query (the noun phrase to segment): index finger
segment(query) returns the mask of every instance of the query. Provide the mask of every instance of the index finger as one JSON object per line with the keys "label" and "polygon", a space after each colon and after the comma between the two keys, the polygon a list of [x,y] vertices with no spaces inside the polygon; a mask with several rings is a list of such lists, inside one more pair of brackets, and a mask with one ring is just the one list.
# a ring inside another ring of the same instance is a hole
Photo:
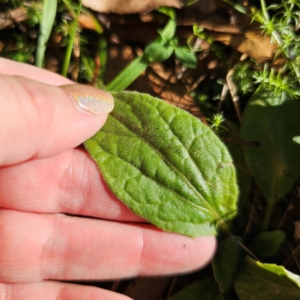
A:
{"label": "index finger", "polygon": [[65,85],[73,83],[72,81],[55,73],[26,64],[8,60],[0,57],[0,74],[10,75],[25,76],[28,78],[36,80],[45,83],[53,85]]}
{"label": "index finger", "polygon": [[0,149],[0,166],[11,165],[35,158],[43,158],[52,156],[77,146],[97,132],[102,127],[106,120],[108,114],[113,108],[113,99],[111,95],[103,91],[87,86],[71,84],[59,87],[32,80],[28,78],[17,76],[6,76],[0,74],[0,84],[1,88],[0,93],[0,143],[5,146]]}

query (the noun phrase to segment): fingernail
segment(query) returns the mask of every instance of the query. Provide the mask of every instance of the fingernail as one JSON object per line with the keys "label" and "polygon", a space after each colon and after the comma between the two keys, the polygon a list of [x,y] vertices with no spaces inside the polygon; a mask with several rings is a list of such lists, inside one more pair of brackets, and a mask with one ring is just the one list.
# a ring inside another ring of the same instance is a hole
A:
{"label": "fingernail", "polygon": [[90,86],[78,84],[71,84],[69,85],[65,85],[61,86],[79,106],[85,110],[94,114],[108,113],[112,111],[114,107],[114,100],[112,96],[108,93],[104,91]]}

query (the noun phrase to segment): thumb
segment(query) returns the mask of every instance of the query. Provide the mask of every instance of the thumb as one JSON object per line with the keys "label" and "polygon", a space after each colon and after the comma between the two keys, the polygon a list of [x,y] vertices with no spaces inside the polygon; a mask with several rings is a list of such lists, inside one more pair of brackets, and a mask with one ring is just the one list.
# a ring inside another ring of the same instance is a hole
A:
{"label": "thumb", "polygon": [[0,166],[18,163],[35,158],[43,158],[52,156],[66,150],[77,146],[90,137],[98,130],[102,127],[106,120],[108,114],[113,108],[113,99],[111,95],[106,92],[88,86],[73,84],[59,87],[50,85],[26,78],[17,76],[10,76],[0,75],[0,152]]}

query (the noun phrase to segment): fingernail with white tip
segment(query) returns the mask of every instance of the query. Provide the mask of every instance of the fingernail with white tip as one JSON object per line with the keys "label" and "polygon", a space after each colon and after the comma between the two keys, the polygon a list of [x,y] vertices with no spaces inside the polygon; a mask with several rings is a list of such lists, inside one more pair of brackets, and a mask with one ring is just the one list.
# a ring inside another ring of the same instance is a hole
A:
{"label": "fingernail with white tip", "polygon": [[114,99],[109,93],[90,86],[78,84],[71,84],[69,85],[65,85],[61,86],[79,106],[85,110],[94,114],[109,113],[113,110],[114,106]]}

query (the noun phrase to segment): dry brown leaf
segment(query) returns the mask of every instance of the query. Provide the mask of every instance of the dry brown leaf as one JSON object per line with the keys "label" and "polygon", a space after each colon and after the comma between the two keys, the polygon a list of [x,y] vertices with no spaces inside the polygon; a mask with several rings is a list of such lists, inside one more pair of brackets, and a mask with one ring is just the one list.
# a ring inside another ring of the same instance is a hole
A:
{"label": "dry brown leaf", "polygon": [[233,48],[241,53],[245,53],[245,54],[259,62],[263,62],[272,59],[277,51],[277,47],[275,43],[271,43],[271,39],[267,36],[263,36],[260,31],[256,30],[250,30],[243,34],[234,34],[226,33],[210,32],[209,34],[215,41],[219,41],[225,44],[225,45],[229,45]]}
{"label": "dry brown leaf", "polygon": [[18,23],[23,21],[27,19],[27,12],[25,8],[21,7],[22,8],[17,8],[13,10],[4,13],[0,13],[0,29],[3,29],[16,26],[15,25],[15,23]]}
{"label": "dry brown leaf", "polygon": [[91,15],[89,15],[81,13],[79,16],[78,22],[81,27],[87,29],[89,29],[97,31],[97,23],[96,25],[95,21]]}
{"label": "dry brown leaf", "polygon": [[128,14],[137,13],[145,13],[155,9],[161,6],[165,6],[179,8],[181,7],[183,0],[83,0],[82,2],[84,6],[88,7],[96,11],[106,13]]}
{"label": "dry brown leaf", "polygon": [[[241,34],[245,33],[247,30],[254,29],[258,26],[255,22],[251,22],[251,18],[250,17],[240,13],[236,12],[233,13],[235,14],[229,14],[229,12],[227,17],[225,17],[225,18],[217,14],[214,14],[204,20],[199,21],[197,22],[198,26],[202,27],[208,30],[222,33]],[[186,25],[188,24],[187,22]]]}
{"label": "dry brown leaf", "polygon": [[221,42],[226,45],[228,45],[239,52],[246,54],[258,62],[262,62],[273,59],[277,49],[276,43],[271,43],[270,37],[262,35],[259,25],[255,22],[251,22],[251,18],[235,11],[227,17],[229,18],[223,18],[216,14],[213,15],[202,21],[198,22],[198,25],[206,29],[209,35],[213,40]]}

